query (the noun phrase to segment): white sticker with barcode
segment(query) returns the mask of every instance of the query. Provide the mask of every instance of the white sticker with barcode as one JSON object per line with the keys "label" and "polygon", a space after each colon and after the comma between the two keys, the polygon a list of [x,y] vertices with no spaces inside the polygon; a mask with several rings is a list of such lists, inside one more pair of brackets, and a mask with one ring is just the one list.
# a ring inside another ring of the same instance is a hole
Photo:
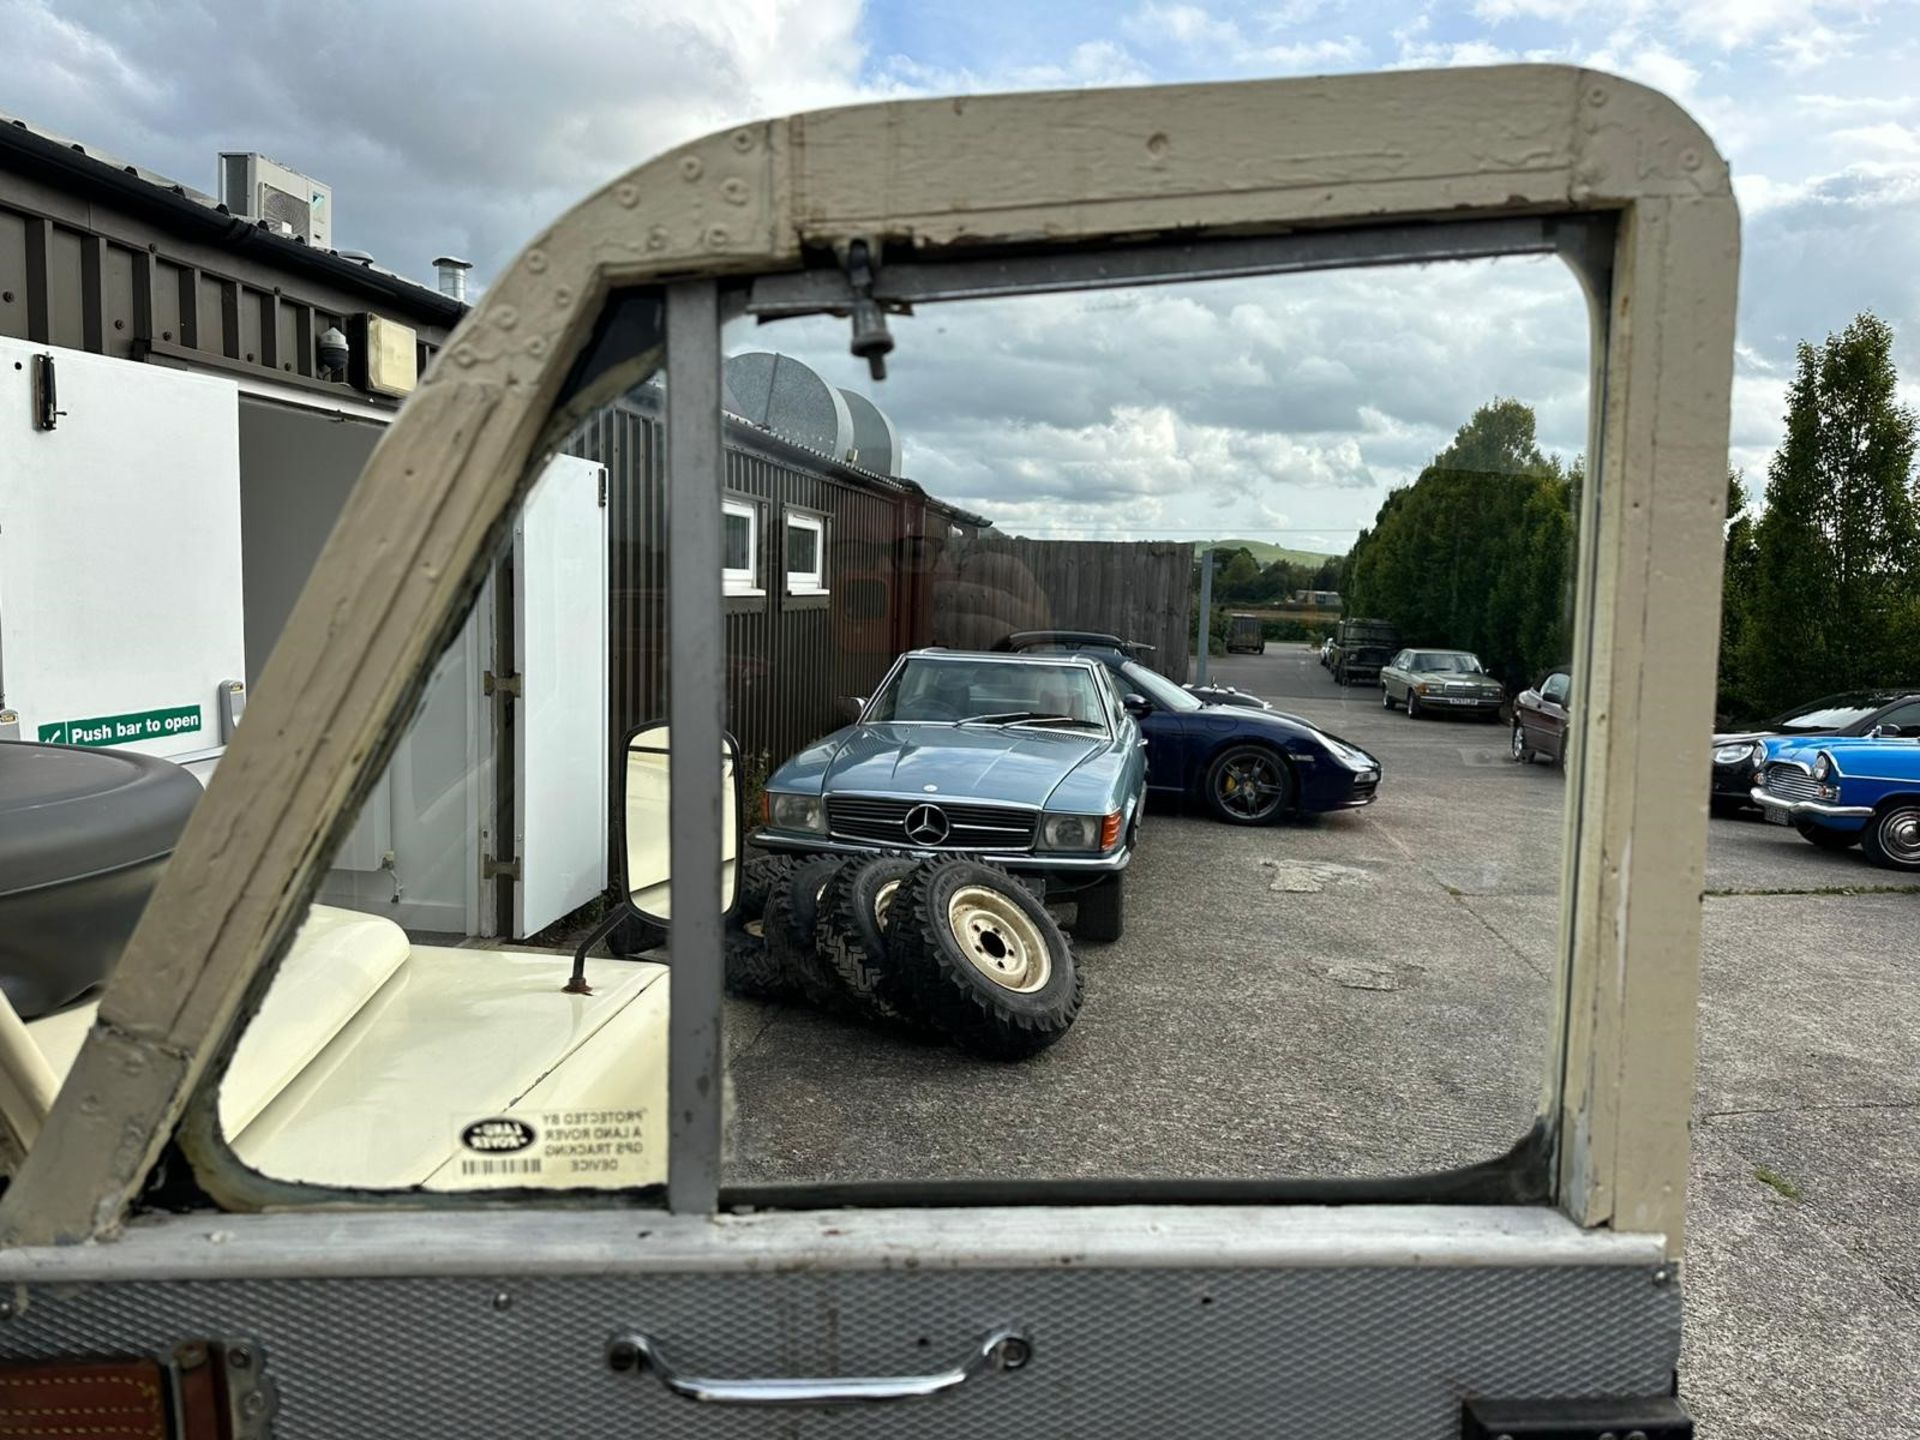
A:
{"label": "white sticker with barcode", "polygon": [[568,1188],[614,1188],[660,1183],[664,1168],[653,1158],[658,1147],[646,1108],[515,1112],[474,1118],[470,1115],[453,1117],[454,1158],[432,1179],[435,1190],[507,1187]]}

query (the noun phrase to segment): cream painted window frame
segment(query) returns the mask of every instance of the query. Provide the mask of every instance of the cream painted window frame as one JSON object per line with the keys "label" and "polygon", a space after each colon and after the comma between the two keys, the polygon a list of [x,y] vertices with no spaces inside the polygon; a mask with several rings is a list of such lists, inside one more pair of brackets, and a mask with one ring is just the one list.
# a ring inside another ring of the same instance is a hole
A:
{"label": "cream painted window frame", "polygon": [[[581,416],[646,375],[658,360],[658,315],[648,354],[621,349],[607,316],[666,306],[678,361],[684,334],[714,373],[678,399],[674,435],[689,475],[719,474],[719,288],[793,273],[860,240],[921,258],[1065,253],[1093,246],[1325,232],[1336,247],[1381,226],[1609,213],[1616,223],[1592,386],[1591,473],[1577,583],[1588,607],[1574,672],[1587,717],[1571,757],[1556,1078],[1551,1079],[1559,1206],[1580,1225],[1652,1236],[1677,1255],[1684,1232],[1707,757],[1714,670],[1739,220],[1724,163],[1700,128],[1668,98],[1628,81],[1566,66],[1521,67],[899,102],[739,126],[679,148],[616,179],[545,230],[487,290],[376,450],[319,561],[240,730],[131,941],[73,1071],[0,1207],[0,1241],[23,1246],[110,1236],[297,926],[326,848],[357,804],[529,477]],[[713,1098],[676,1129],[671,1171],[676,1210],[711,1209],[718,1170],[718,994],[683,995],[676,980],[671,1098],[675,1111],[705,1081]],[[718,862],[719,807],[688,784],[676,797],[675,855]],[[675,665],[674,726],[718,722],[718,646],[689,672]],[[718,500],[686,518],[684,558],[719,557]],[[711,925],[690,919],[675,941],[693,962],[718,960],[717,902]],[[234,1209],[270,1200],[200,1165]],[[721,601],[718,563],[675,597]]]}

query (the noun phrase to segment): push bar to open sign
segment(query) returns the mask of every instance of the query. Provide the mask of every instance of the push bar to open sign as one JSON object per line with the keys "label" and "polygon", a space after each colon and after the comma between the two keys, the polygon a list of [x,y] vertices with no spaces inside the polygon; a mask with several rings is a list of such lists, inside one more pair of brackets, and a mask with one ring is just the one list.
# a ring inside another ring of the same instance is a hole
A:
{"label": "push bar to open sign", "polygon": [[690,1400],[708,1403],[765,1406],[812,1407],[881,1403],[926,1398],[952,1390],[979,1375],[1021,1369],[1032,1360],[1032,1342],[1020,1331],[1002,1327],[985,1336],[958,1366],[925,1375],[873,1377],[771,1377],[731,1379],[685,1376],[663,1359],[657,1341],[639,1331],[617,1335],[608,1343],[608,1364],[615,1371],[651,1371],[670,1392]]}

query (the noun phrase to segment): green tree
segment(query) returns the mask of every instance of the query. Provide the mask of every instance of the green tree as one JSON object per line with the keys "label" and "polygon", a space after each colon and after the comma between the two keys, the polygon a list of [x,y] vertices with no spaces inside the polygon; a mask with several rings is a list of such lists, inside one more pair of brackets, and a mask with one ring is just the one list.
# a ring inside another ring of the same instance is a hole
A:
{"label": "green tree", "polygon": [[1348,558],[1341,586],[1345,613],[1390,619],[1410,643],[1458,646],[1475,650],[1492,671],[1513,685],[1566,658],[1574,499],[1579,476],[1539,449],[1534,411],[1517,400],[1498,399],[1479,409],[1411,485],[1390,493],[1370,528],[1362,532]]}
{"label": "green tree", "polygon": [[1726,539],[1725,543],[1718,710],[1726,718],[1749,716],[1756,710],[1743,673],[1757,562],[1757,549],[1754,536],[1756,522],[1742,472],[1730,469],[1728,476]]}
{"label": "green tree", "polygon": [[1770,464],[1766,509],[1754,526],[1750,597],[1740,617],[1740,644],[1735,669],[1754,708],[1769,712],[1826,691],[1909,679],[1914,663],[1916,501],[1913,464],[1920,418],[1897,402],[1892,329],[1871,313],[1863,313],[1820,345],[1800,344],[1796,377],[1789,391],[1786,438]]}

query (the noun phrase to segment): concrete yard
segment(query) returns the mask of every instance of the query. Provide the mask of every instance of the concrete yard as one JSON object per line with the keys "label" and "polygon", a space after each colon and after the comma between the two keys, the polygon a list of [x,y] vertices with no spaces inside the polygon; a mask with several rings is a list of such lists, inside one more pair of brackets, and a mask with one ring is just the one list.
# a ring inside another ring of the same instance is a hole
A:
{"label": "concrete yard", "polygon": [[[1367,810],[1247,830],[1198,814],[1151,813],[1129,879],[1127,935],[1080,951],[1088,989],[1082,1017],[1060,1045],[1026,1065],[1002,1066],[797,1008],[729,1001],[734,1182],[982,1177],[1383,1176],[1462,1165],[1500,1154],[1527,1128],[1540,1102],[1549,1036],[1563,782],[1556,768],[1510,762],[1505,727],[1462,719],[1414,720],[1382,710],[1378,688],[1341,689],[1300,647],[1272,646],[1266,655],[1214,660],[1213,676],[1252,690],[1372,751],[1385,764],[1380,802]],[[1917,888],[1851,854],[1825,854],[1783,828],[1726,819],[1711,821],[1683,1386],[1706,1436],[1920,1435],[1920,997],[1913,980]]]}

